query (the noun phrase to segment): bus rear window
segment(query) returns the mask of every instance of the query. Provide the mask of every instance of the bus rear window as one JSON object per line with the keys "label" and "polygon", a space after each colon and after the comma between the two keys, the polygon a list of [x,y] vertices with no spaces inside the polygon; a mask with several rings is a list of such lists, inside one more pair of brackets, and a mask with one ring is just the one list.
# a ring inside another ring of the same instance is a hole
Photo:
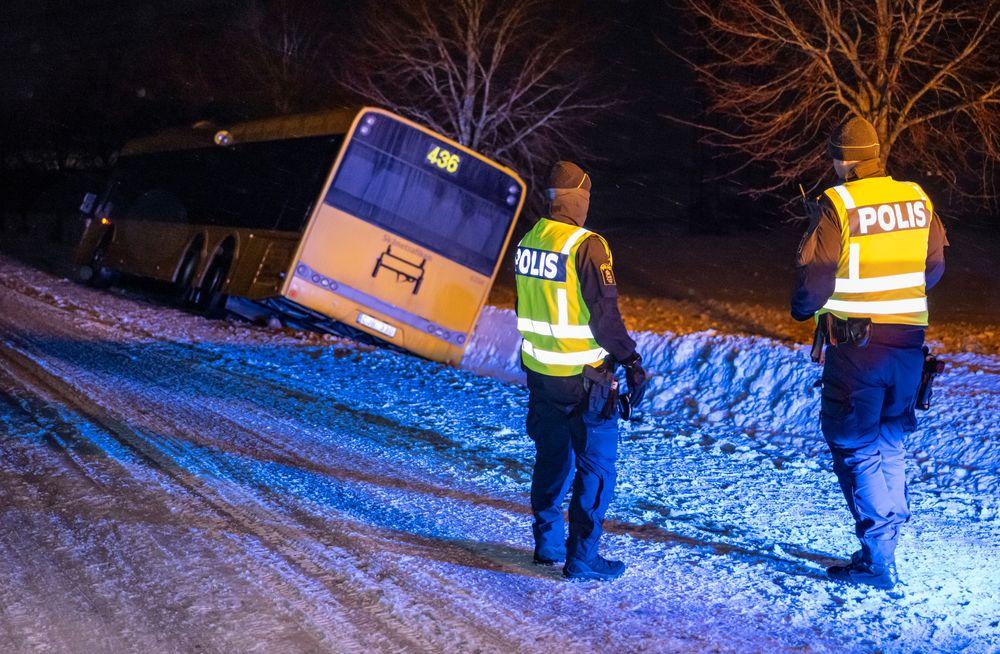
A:
{"label": "bus rear window", "polygon": [[326,198],[327,203],[349,214],[374,224],[487,276],[492,274],[519,201],[520,185],[510,176],[464,152],[460,153],[459,165],[438,165],[427,157],[436,148],[450,148],[447,144],[395,120],[379,115],[378,122],[367,132],[356,133],[350,143]]}

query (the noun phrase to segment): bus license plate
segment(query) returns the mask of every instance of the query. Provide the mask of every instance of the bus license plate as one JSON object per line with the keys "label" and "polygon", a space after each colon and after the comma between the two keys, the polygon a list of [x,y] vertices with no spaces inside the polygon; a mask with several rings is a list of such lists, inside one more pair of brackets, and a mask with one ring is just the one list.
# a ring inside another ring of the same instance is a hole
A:
{"label": "bus license plate", "polygon": [[397,328],[389,324],[375,318],[364,313],[358,313],[357,322],[362,325],[374,330],[390,338],[394,338],[397,332]]}

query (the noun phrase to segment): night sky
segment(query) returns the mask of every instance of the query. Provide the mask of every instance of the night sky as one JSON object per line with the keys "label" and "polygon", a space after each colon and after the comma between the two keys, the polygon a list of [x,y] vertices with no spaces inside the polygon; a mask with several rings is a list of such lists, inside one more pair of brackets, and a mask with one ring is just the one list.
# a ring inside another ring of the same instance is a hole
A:
{"label": "night sky", "polygon": [[[76,157],[75,167],[99,169],[125,140],[163,128],[211,118],[219,123],[274,114],[258,85],[241,72],[238,40],[255,8],[264,11],[275,4],[228,0],[160,0],[124,3],[111,0],[80,0],[76,2],[8,0],[0,11],[0,49],[5,67],[0,77],[0,150],[11,171],[10,161],[53,151]],[[717,152],[699,145],[696,131],[669,123],[663,113],[699,119],[704,93],[690,73],[661,43],[687,52],[698,42],[685,15],[664,0],[597,0],[564,3],[566,18],[594,37],[587,66],[600,71],[595,84],[621,103],[577,136],[589,155],[582,163],[592,171],[596,184],[594,207],[600,220],[683,224],[700,231],[727,232],[735,228],[771,228],[786,218],[780,197],[753,201],[737,193],[745,179],[716,180],[717,174],[727,166],[716,158]],[[285,0],[292,9],[315,17],[316,24],[335,35],[329,58],[334,61],[356,36],[364,3],[341,0]],[[357,102],[338,87],[333,72],[318,67],[309,85],[315,92],[291,99],[295,110],[307,111]],[[748,175],[766,175],[768,171],[750,170]],[[984,220],[989,217],[974,215],[966,220]]]}
{"label": "night sky", "polygon": [[[127,4],[108,0],[83,0],[75,3],[16,0],[4,4],[0,41],[5,67],[0,82],[4,121],[0,142],[5,156],[25,150],[59,149],[103,158],[130,137],[209,117],[221,122],[273,113],[252,95],[226,87],[228,71],[213,70],[213,49],[224,50],[227,40],[247,14],[248,3],[225,0],[167,0]],[[619,0],[580,3],[568,14],[597,34],[591,65],[602,71],[597,83],[622,103],[580,136],[599,186],[637,190],[617,196],[641,201],[641,206],[616,206],[616,214],[640,216],[654,212],[687,219],[677,208],[696,202],[701,192],[700,178],[708,155],[699,148],[692,130],[674,127],[659,115],[665,112],[697,112],[697,91],[688,72],[659,45],[658,38],[680,43],[676,17],[664,2]],[[304,10],[334,18],[330,30],[341,30],[345,38],[338,41],[343,48],[358,23],[358,2],[296,2]],[[304,100],[302,111],[353,101],[331,84],[317,83],[324,93]],[[217,94],[193,88],[183,72],[195,65],[217,82]]]}

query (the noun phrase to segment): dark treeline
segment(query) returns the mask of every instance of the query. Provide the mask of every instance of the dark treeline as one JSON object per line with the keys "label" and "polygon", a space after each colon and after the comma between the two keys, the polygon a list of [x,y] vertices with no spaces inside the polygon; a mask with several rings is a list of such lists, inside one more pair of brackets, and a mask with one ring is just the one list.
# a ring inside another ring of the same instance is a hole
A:
{"label": "dark treeline", "polygon": [[[0,42],[5,70],[0,75],[0,160],[4,169],[5,205],[38,205],[41,191],[52,184],[53,172],[74,171],[61,180],[62,193],[71,196],[96,182],[126,139],[205,119],[218,123],[376,101],[359,80],[394,79],[398,85],[385,91],[390,98],[400,97],[399,110],[420,119],[422,90],[393,78],[393,44],[385,44],[386,32],[412,33],[421,23],[406,23],[406,15],[421,16],[425,6],[439,12],[428,18],[448,27],[450,7],[501,15],[513,4],[479,0],[427,3],[416,0],[370,3],[341,0],[161,0],[127,4],[113,0],[80,0],[74,3],[9,0],[0,11]],[[796,184],[788,184],[763,198],[746,196],[746,190],[767,185],[775,173],[759,163],[720,179],[731,167],[720,149],[705,144],[703,130],[666,119],[666,115],[719,125],[703,110],[712,103],[710,91],[677,53],[697,53],[701,41],[698,20],[680,4],[649,0],[559,3],[559,12],[550,11],[552,3],[523,0],[528,16],[520,30],[527,36],[517,57],[523,59],[544,36],[556,34],[549,46],[573,51],[546,82],[556,87],[581,81],[576,111],[551,124],[552,129],[523,151],[495,154],[534,180],[545,162],[531,160],[531,153],[579,159],[596,173],[595,209],[632,222],[667,221],[713,231],[772,225],[783,218]],[[516,70],[499,67],[497,86],[510,85]],[[822,150],[825,126],[805,136]],[[499,145],[494,140],[478,147],[489,154]],[[801,180],[811,188],[825,180]],[[420,48],[419,33],[409,47]]]}

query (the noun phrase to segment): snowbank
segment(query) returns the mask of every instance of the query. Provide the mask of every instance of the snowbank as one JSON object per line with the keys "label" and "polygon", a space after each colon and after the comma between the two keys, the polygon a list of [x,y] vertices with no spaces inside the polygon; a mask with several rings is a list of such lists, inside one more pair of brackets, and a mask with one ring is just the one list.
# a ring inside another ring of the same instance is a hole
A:
{"label": "snowbank", "polygon": [[[778,428],[786,432],[813,432],[818,396],[812,387],[821,371],[808,360],[808,352],[800,348],[793,349],[773,340],[759,337],[737,337],[707,331],[679,336],[671,333],[632,332],[646,367],[652,376],[647,394],[646,410],[654,414],[668,412],[710,424],[731,423],[740,428],[752,430],[758,427]],[[490,376],[523,383],[524,377],[519,361],[520,337],[516,329],[516,319],[513,311],[488,307],[484,311],[462,364],[467,369]]]}
{"label": "snowbank", "polygon": [[[807,347],[793,346],[765,337],[736,336],[707,331],[690,334],[636,332],[632,334],[652,376],[645,406],[649,420],[668,414],[674,419],[682,418],[701,428],[717,428],[742,433],[771,445],[815,453],[826,448],[818,429],[819,390],[815,385],[822,369],[809,361]],[[964,353],[945,357],[949,368],[936,384],[934,408],[918,415],[922,428],[909,436],[909,449],[916,460],[921,478],[935,477],[939,486],[959,484],[981,491],[1000,492],[1000,360],[995,356]],[[487,306],[482,315],[462,365],[471,371],[505,380],[524,382],[519,363],[519,338],[514,312]]]}

